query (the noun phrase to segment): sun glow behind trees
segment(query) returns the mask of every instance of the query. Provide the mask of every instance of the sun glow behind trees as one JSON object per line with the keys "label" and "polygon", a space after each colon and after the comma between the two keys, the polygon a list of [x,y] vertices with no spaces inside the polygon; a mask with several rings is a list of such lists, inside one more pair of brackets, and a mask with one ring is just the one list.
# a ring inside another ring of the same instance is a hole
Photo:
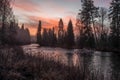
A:
{"label": "sun glow behind trees", "polygon": [[[56,26],[56,28],[58,24],[57,24],[60,18],[62,18],[64,22],[64,26],[65,24],[67,28],[67,24],[70,18],[72,21],[75,28],[76,20],[76,16],[78,12],[81,7],[81,5],[79,4],[81,4],[80,0],[15,0],[14,4],[13,5],[13,9],[14,13],[19,20],[20,25],[22,25],[24,23],[27,27],[28,28],[30,29],[31,35],[36,35],[37,32],[36,32],[38,21],[41,20],[43,24],[44,29],[45,28],[49,27],[47,28],[53,28],[51,27]],[[100,0],[94,0],[96,6],[100,6],[107,7],[108,9],[110,1],[111,0],[104,0],[106,1]],[[26,6],[23,6],[24,5]]]}
{"label": "sun glow behind trees", "polygon": [[[53,36],[56,36],[57,41],[55,45],[57,46],[71,48],[75,47],[75,46],[82,48],[86,47],[87,48],[105,49],[112,48],[113,46],[113,50],[115,48],[115,44],[116,42],[118,45],[118,47],[116,46],[118,48],[119,48],[119,30],[119,26],[118,28],[119,22],[119,9],[118,9],[120,4],[119,3],[115,5],[116,4],[110,4],[113,5],[113,8],[110,7],[111,12],[112,11],[110,15],[108,15],[108,10],[106,8],[102,7],[96,7],[93,0],[86,0],[82,1],[82,8],[81,8],[79,13],[78,13],[76,26],[78,27],[79,35],[77,36],[74,35],[74,31],[71,19],[68,24],[67,29],[64,29],[64,22],[61,18],[59,22],[58,21],[58,26],[56,26],[58,29],[58,34]],[[42,41],[48,40],[46,43],[48,44],[49,42],[48,41],[50,41],[47,35],[51,36],[49,34],[49,33],[51,30],[51,29],[47,31],[47,29],[44,29],[43,32],[43,36],[46,38]],[[108,21],[110,22],[112,26],[111,28],[112,34],[109,33],[110,28],[105,26],[105,20],[111,20],[107,17],[110,16],[110,19],[111,17],[113,22]],[[115,24],[118,24],[117,26],[117,30],[116,31]],[[118,10],[116,11],[114,9],[115,6]],[[112,23],[114,22],[115,19],[116,21],[116,23]],[[77,45],[74,44],[74,41],[77,44]],[[114,44],[114,46],[111,45],[111,43]],[[116,13],[117,16],[113,15]],[[49,38],[53,39],[52,37]],[[111,42],[109,41],[113,41],[114,42]],[[117,33],[114,32],[117,31]],[[115,35],[116,33],[117,35],[117,36]],[[112,39],[113,37],[114,39],[114,40]],[[54,34],[54,29],[53,32]],[[75,36],[76,38],[73,37]],[[111,16],[112,14],[112,18]],[[117,17],[117,21],[116,19]],[[49,44],[48,46],[50,46]]]}

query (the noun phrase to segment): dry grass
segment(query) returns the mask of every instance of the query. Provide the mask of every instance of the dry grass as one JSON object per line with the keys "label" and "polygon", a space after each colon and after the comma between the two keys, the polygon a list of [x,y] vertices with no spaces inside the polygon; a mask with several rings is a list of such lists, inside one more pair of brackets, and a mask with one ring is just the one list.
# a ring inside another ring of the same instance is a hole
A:
{"label": "dry grass", "polygon": [[[72,66],[70,67],[62,64],[58,62],[56,62],[53,60],[47,60],[42,57],[36,57],[28,54],[24,54],[22,48],[20,47],[14,47],[10,48],[11,47],[7,48],[1,48],[0,51],[0,80],[105,80],[103,79],[104,75],[99,74],[98,72],[94,73],[90,73],[90,71],[89,70],[83,71],[83,68],[74,67]],[[115,80],[117,79],[113,79],[111,80]]]}

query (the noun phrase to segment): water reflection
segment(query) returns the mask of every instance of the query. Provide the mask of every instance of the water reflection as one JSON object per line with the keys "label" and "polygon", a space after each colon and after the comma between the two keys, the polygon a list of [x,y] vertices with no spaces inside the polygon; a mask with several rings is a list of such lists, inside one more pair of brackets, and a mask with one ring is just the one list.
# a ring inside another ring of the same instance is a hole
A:
{"label": "water reflection", "polygon": [[90,63],[91,67],[90,65],[90,70],[94,70],[98,72],[99,72],[99,73],[104,75],[104,79],[106,80],[110,80],[110,76],[113,75],[109,72],[111,72],[111,66],[110,57],[110,53],[104,53],[98,52],[94,52],[93,56],[91,57],[92,61]]}
{"label": "water reflection", "polygon": [[80,61],[81,63],[80,58],[80,56],[76,53],[74,53],[72,57],[73,63],[73,65],[79,67],[80,65]]}
{"label": "water reflection", "polygon": [[[96,51],[94,53],[93,50],[91,55],[91,51],[88,51],[76,49],[70,50],[59,48],[48,48],[50,47],[46,48],[42,47],[40,48],[36,46],[38,45],[26,45],[28,46],[23,46],[24,51],[25,53],[29,53],[29,54],[38,56],[43,57],[46,59],[53,59],[53,60],[58,62],[58,61],[63,64],[70,66],[80,67],[83,71],[83,72],[87,73],[87,71],[90,71],[91,73],[95,71],[96,71],[96,75],[97,73],[100,77],[101,75],[101,79],[106,80],[119,80],[120,78],[120,65],[119,60],[120,62],[120,58],[119,56],[115,56],[111,53],[108,53]],[[83,53],[87,54],[85,55],[81,54]]]}
{"label": "water reflection", "polygon": [[110,58],[111,62],[112,74],[113,75],[115,79],[113,80],[117,79],[115,80],[120,80],[120,55],[116,55],[112,54],[111,59]]}

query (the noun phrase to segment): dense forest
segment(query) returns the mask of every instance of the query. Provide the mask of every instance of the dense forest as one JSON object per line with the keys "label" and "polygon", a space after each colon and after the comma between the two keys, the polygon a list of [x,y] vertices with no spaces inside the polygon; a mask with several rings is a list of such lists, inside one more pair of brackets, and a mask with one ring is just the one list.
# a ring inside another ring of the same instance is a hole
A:
{"label": "dense forest", "polygon": [[[75,26],[72,24],[72,20],[69,20],[68,25],[66,30],[64,26],[64,22],[61,18],[60,21],[58,23],[58,30],[56,31],[54,26],[52,29],[50,29],[42,28],[42,23],[40,20],[39,23],[37,33],[37,43],[41,45],[39,46],[47,46],[54,47],[59,46],[57,47],[76,48],[88,48],[104,50],[118,51],[120,48],[120,6],[120,1],[118,0],[112,0],[109,10],[103,7],[95,6],[93,0],[82,0],[81,3],[82,8],[79,11],[78,16],[77,14],[76,24]],[[24,23],[21,28],[19,28],[18,23],[13,13],[11,5],[12,0],[0,0],[0,44],[26,44],[30,43],[30,35],[29,30],[24,28]],[[75,36],[74,31],[74,27],[79,27],[78,28],[79,32],[79,35]],[[106,21],[109,22],[109,26],[108,23],[106,26]]]}
{"label": "dense forest", "polygon": [[13,13],[11,5],[12,0],[0,0],[0,44],[4,45],[7,44],[13,45],[24,44],[29,44],[30,42],[30,35],[29,30],[24,28],[24,23],[21,28],[18,26],[18,22]]}
{"label": "dense forest", "polygon": [[[77,16],[76,25],[75,27],[78,27],[79,32],[79,36],[75,36],[73,27],[74,29],[73,23],[72,25],[72,20],[69,21],[67,28],[67,30],[65,30],[64,25],[64,23],[62,19],[58,22],[58,31],[56,32],[54,28],[54,26],[53,29],[43,29],[42,26],[41,21],[39,21],[38,29],[37,34],[37,43],[41,45],[39,46],[49,46],[53,47],[56,46],[70,48],[89,48],[102,50],[109,51],[119,51],[120,47],[119,44],[120,46],[120,1],[118,0],[112,0],[109,10],[103,7],[98,7],[94,5],[94,1],[92,0],[83,0],[85,1],[81,1],[82,5],[82,9],[80,9],[78,14]],[[106,21],[110,22],[109,23],[109,25],[107,24],[106,26]]]}

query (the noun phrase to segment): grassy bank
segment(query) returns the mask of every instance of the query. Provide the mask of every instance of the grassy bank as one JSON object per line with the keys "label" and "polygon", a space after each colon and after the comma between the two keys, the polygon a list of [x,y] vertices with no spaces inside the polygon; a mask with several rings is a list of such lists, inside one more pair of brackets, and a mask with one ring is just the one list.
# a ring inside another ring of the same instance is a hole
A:
{"label": "grassy bank", "polygon": [[[31,55],[25,54],[24,55],[22,48],[20,47],[16,47],[17,46],[13,47],[2,47],[0,50],[0,80],[104,80],[104,75],[100,74],[99,73],[99,72],[90,73],[90,71],[86,69],[83,68],[85,67],[80,68],[72,66],[70,67],[62,64],[51,59],[46,60],[44,57],[36,57]],[[111,78],[110,80],[119,80],[117,79]]]}

